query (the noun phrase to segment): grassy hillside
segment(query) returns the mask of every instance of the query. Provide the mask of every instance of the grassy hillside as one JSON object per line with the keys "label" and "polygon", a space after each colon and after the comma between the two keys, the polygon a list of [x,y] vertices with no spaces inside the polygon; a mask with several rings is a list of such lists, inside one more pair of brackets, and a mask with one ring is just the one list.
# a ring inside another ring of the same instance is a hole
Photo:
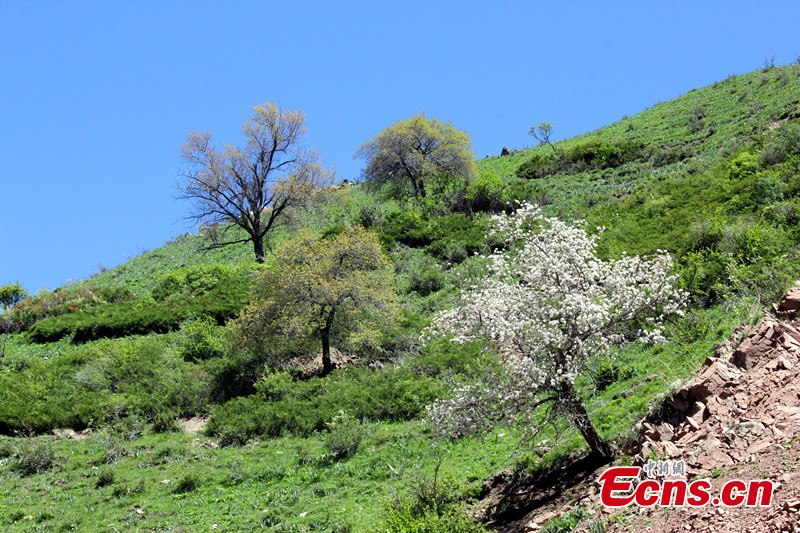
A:
{"label": "grassy hillside", "polygon": [[[577,384],[601,435],[618,443],[631,435],[632,427],[674,384],[695,372],[714,345],[742,322],[751,320],[799,275],[800,213],[800,66],[792,65],[729,78],[576,138],[479,161],[480,177],[471,185],[455,184],[433,189],[427,203],[392,199],[388,191],[373,191],[359,185],[324,191],[310,210],[293,212],[273,245],[304,229],[332,235],[353,223],[373,229],[395,265],[402,318],[374,350],[353,350],[355,363],[324,378],[296,380],[238,346],[230,320],[245,309],[257,270],[247,245],[207,251],[208,235],[185,236],[77,284],[33,296],[5,316],[16,331],[0,335],[0,492],[0,525],[7,530],[196,530],[200,529],[298,531],[405,531],[415,523],[425,531],[479,531],[462,510],[476,499],[484,478],[500,469],[534,469],[585,447],[578,433],[563,424],[545,430],[535,442],[519,443],[519,428],[500,429],[480,440],[436,441],[424,419],[426,405],[448,395],[454,382],[470,382],[497,363],[497,357],[480,344],[456,346],[441,342],[420,346],[419,335],[436,311],[451,306],[459,290],[482,276],[486,265],[473,254],[489,251],[495,243],[485,236],[493,212],[508,210],[518,201],[540,202],[548,213],[602,230],[601,250],[608,257],[666,249],[675,256],[681,281],[692,297],[686,317],[668,324],[667,343],[655,346],[631,345],[612,354]],[[209,418],[203,433],[186,435],[177,421],[193,417]],[[275,350],[316,350],[275,341]],[[75,439],[51,434],[67,428],[82,431]]]}

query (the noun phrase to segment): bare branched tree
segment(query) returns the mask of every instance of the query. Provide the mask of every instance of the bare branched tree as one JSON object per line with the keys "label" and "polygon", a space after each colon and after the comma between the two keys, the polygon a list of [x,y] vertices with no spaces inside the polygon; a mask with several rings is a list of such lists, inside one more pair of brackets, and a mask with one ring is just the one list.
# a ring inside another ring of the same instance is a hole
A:
{"label": "bare branched tree", "polygon": [[547,122],[543,122],[536,126],[532,126],[529,131],[529,134],[539,141],[540,146],[549,145],[554,152],[558,155],[558,151],[555,146],[551,141],[550,138],[553,132],[553,127],[551,123]]}
{"label": "bare branched tree", "polygon": [[[266,235],[280,223],[282,214],[289,208],[304,205],[318,188],[330,183],[333,177],[332,172],[322,167],[316,152],[302,147],[306,131],[304,125],[305,119],[302,111],[286,111],[271,103],[254,107],[254,113],[242,128],[246,141],[243,147],[225,146],[224,151],[214,147],[210,133],[190,133],[181,151],[187,166],[180,174],[182,198],[196,201],[192,217],[196,222],[208,225],[222,224],[221,237],[215,238],[209,247],[214,248],[240,243],[252,242],[256,260],[264,263]],[[236,225],[247,233],[247,238],[228,240],[224,235]]]}

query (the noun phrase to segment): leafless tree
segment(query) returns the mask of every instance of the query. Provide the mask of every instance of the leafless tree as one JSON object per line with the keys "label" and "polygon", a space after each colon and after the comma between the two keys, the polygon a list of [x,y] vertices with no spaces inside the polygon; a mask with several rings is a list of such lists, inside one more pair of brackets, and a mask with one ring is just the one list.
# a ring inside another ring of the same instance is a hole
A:
{"label": "leafless tree", "polygon": [[[254,113],[242,128],[246,143],[241,147],[226,145],[224,149],[218,149],[213,145],[211,133],[190,133],[181,151],[187,167],[180,173],[182,198],[196,201],[191,218],[205,225],[222,224],[221,236],[214,239],[210,247],[215,248],[239,243],[252,242],[256,260],[264,263],[266,235],[279,224],[285,209],[306,204],[317,189],[331,182],[333,176],[331,171],[323,168],[315,151],[303,147],[305,118],[302,111],[286,111],[271,103],[254,106]],[[229,240],[226,233],[237,225],[248,234],[245,238]]]}

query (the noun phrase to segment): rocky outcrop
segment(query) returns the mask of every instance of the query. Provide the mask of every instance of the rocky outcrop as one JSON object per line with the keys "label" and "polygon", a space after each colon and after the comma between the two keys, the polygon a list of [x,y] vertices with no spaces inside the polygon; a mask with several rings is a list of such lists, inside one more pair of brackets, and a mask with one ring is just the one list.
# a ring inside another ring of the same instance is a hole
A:
{"label": "rocky outcrop", "polygon": [[791,289],[782,299],[777,305],[773,305],[773,308],[777,316],[787,318],[794,318],[800,310],[800,286]]}
{"label": "rocky outcrop", "polygon": [[648,457],[683,458],[695,473],[708,472],[716,468],[751,459],[755,455],[779,450],[782,443],[800,432],[800,323],[781,322],[772,317],[766,317],[748,331],[740,329],[727,341],[718,346],[699,374],[676,392],[666,407],[666,416],[654,417],[640,424],[642,447],[637,459],[643,462]]}

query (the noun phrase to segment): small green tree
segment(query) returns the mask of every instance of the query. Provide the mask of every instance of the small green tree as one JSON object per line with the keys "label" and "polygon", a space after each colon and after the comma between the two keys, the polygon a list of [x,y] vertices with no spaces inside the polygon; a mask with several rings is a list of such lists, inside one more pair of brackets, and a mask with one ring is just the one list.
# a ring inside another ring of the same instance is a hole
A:
{"label": "small green tree", "polygon": [[536,126],[532,126],[529,131],[529,134],[539,141],[540,146],[549,145],[555,154],[559,154],[555,146],[551,141],[550,138],[553,132],[553,127],[551,123],[547,122],[543,122]]}
{"label": "small green tree", "polygon": [[332,339],[341,338],[353,346],[377,346],[385,330],[393,324],[397,315],[396,292],[394,286],[391,265],[374,234],[360,227],[354,226],[333,237],[323,238],[305,230],[278,248],[268,268],[262,271],[254,289],[254,301],[238,321],[240,334],[249,346],[257,346],[270,332],[300,340],[314,339],[322,344],[323,376],[333,369],[330,353]]}
{"label": "small green tree", "polygon": [[477,169],[471,149],[471,141],[466,133],[455,128],[450,123],[434,119],[428,119],[423,115],[417,115],[408,119],[400,121],[386,128],[371,140],[363,144],[356,153],[356,157],[362,157],[368,161],[363,173],[365,181],[378,183],[393,182],[404,182],[410,185],[415,197],[423,199],[426,195],[425,183],[431,178],[438,175],[449,175],[470,180],[477,175]]}
{"label": "small green tree", "polygon": [[0,305],[5,309],[9,309],[21,301],[28,296],[26,292],[19,283],[0,286]]}

